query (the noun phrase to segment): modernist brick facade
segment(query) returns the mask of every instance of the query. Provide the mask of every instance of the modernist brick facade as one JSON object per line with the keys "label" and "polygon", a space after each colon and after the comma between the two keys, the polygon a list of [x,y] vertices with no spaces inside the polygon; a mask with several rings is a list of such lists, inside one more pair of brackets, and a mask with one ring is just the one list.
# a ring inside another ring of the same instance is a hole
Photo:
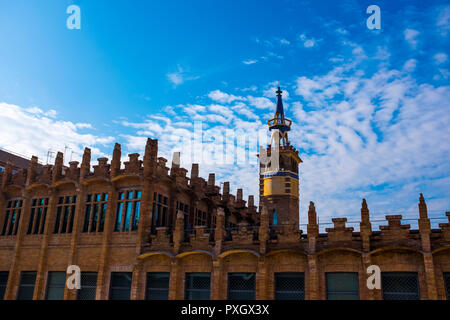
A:
{"label": "modernist brick facade", "polygon": [[[275,273],[302,273],[304,277],[304,297],[312,300],[327,299],[327,274],[335,272],[357,272],[359,299],[383,299],[381,290],[369,290],[366,285],[366,268],[371,265],[378,265],[382,272],[412,272],[417,274],[421,299],[447,299],[445,276],[450,272],[450,222],[441,224],[439,229],[431,229],[424,198],[420,195],[418,208],[419,230],[410,230],[409,225],[401,224],[401,216],[391,214],[380,231],[372,231],[367,204],[362,202],[360,232],[347,227],[345,218],[333,219],[334,227],[326,229],[326,233],[319,233],[314,203],[310,203],[307,230],[303,231],[295,224],[280,219],[276,225],[271,224],[272,212],[265,206],[258,208],[254,205],[252,196],[246,201],[242,199],[242,190],[238,189],[236,196],[229,193],[229,184],[225,183],[223,189],[215,185],[214,174],[210,175],[208,181],[198,176],[198,165],[193,165],[190,178],[186,176],[187,170],[173,164],[170,169],[166,166],[167,160],[157,156],[158,142],[148,138],[143,159],[132,153],[122,168],[120,145],[116,144],[111,163],[105,158],[98,159],[98,164],[91,167],[90,150],[86,147],[81,165],[77,162],[71,162],[69,167],[63,166],[63,156],[59,152],[53,165],[47,165],[37,172],[37,158],[33,157],[28,168],[12,175],[12,162],[0,175],[1,186],[0,201],[0,271],[7,276],[4,299],[16,299],[22,271],[34,271],[36,275],[33,299],[45,299],[49,272],[65,271],[69,265],[78,265],[82,272],[97,272],[96,299],[110,299],[110,281],[112,272],[132,272],[130,299],[142,299],[146,298],[147,272],[170,272],[168,299],[181,299],[185,297],[186,273],[198,272],[210,274],[210,299],[227,299],[229,293],[228,278],[230,273],[255,273],[255,299],[275,299]],[[76,299],[76,290],[70,290],[65,287],[63,299]]]}

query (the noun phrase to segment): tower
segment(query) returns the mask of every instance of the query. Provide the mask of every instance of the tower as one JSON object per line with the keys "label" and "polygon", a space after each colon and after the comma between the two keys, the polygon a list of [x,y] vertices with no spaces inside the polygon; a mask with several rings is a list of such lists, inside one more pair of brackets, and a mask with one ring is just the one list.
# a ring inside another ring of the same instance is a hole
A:
{"label": "tower", "polygon": [[282,99],[282,91],[279,86],[276,92],[277,98],[277,104],[274,119],[268,120],[268,124],[271,135],[270,143],[266,149],[261,146],[259,155],[260,165],[260,203],[266,207],[270,215],[270,220],[272,225],[287,223],[299,225],[299,175],[298,166],[301,160],[296,149],[290,143],[288,137],[292,121],[285,118]]}

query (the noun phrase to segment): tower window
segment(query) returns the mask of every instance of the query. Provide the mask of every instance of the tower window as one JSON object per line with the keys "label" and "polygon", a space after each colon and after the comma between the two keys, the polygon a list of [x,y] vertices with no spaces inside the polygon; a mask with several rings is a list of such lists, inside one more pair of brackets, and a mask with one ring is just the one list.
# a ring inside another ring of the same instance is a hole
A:
{"label": "tower window", "polygon": [[273,225],[277,225],[277,213],[275,209],[273,212],[273,216],[272,223]]}

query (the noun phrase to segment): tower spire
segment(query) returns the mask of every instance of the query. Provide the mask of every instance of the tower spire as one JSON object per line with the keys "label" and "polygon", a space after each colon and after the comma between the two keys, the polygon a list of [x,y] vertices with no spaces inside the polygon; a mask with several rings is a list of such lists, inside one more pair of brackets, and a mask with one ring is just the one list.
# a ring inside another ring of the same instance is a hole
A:
{"label": "tower spire", "polygon": [[282,98],[282,91],[279,86],[277,92],[276,90],[277,102],[276,109],[274,118],[268,121],[269,130],[271,131],[274,130],[271,135],[276,134],[278,138],[282,143],[284,147],[288,145],[288,137],[287,132],[290,131],[290,127],[293,122],[289,119],[285,118],[283,105]]}
{"label": "tower spire", "polygon": [[284,114],[282,98],[282,91],[280,87],[278,85],[278,89],[276,92],[277,99],[277,103],[275,115],[275,118],[281,118],[283,123],[284,121]]}

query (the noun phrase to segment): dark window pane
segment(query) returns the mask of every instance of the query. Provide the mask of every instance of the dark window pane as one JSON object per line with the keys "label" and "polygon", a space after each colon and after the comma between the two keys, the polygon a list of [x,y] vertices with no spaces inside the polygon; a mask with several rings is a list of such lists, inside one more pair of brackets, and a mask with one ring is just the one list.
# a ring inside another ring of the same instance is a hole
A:
{"label": "dark window pane", "polygon": [[210,273],[186,273],[185,286],[185,300],[210,300]]}
{"label": "dark window pane", "polygon": [[450,300],[450,272],[448,273],[444,273],[444,279],[446,291],[446,294],[447,300]]}
{"label": "dark window pane", "polygon": [[130,298],[131,289],[132,273],[130,272],[112,272],[111,275],[110,291],[110,295],[109,300],[129,300]]}
{"label": "dark window pane", "polygon": [[47,285],[46,300],[63,300],[64,294],[65,283],[65,279],[66,275],[65,272],[49,272],[48,274]]}
{"label": "dark window pane", "polygon": [[137,201],[135,204],[134,211],[133,222],[132,226],[132,230],[136,230],[138,229],[138,225],[140,212],[140,201]]}
{"label": "dark window pane", "polygon": [[381,274],[382,280],[382,284],[383,300],[420,300],[418,277],[417,273],[409,272],[384,272]]}
{"label": "dark window pane", "polygon": [[117,207],[116,218],[114,231],[120,231],[122,218],[123,204],[123,202],[119,202]]}
{"label": "dark window pane", "polygon": [[29,224],[27,232],[27,234],[31,234],[34,218],[35,210],[35,208],[32,208],[31,211],[29,220]]}
{"label": "dark window pane", "polygon": [[98,217],[99,205],[97,202],[93,207],[93,216],[91,224],[91,228],[90,232],[96,232]]}
{"label": "dark window pane", "polygon": [[0,234],[5,235],[9,219],[9,211],[6,211],[6,212],[3,224],[2,233]]}
{"label": "dark window pane", "polygon": [[146,300],[168,300],[170,273],[147,273],[146,290]]}
{"label": "dark window pane", "polygon": [[130,221],[132,206],[132,202],[126,202],[125,212],[124,231],[128,231],[129,229]]}
{"label": "dark window pane", "polygon": [[21,272],[20,282],[17,295],[17,300],[32,300],[33,296],[36,278],[36,272],[34,271],[25,271]]}
{"label": "dark window pane", "polygon": [[275,299],[280,300],[305,300],[304,289],[304,273],[275,273]]}
{"label": "dark window pane", "polygon": [[89,222],[90,218],[91,206],[89,203],[87,206],[86,204],[85,216],[83,228],[83,232],[88,232]]}
{"label": "dark window pane", "polygon": [[77,300],[95,300],[96,296],[97,277],[97,273],[95,272],[81,272],[81,289],[77,291]]}
{"label": "dark window pane", "polygon": [[228,300],[255,300],[255,273],[228,273]]}
{"label": "dark window pane", "polygon": [[55,233],[55,234],[59,232],[59,230],[61,215],[62,207],[58,207],[57,210],[57,214],[56,218],[55,225],[53,233]]}
{"label": "dark window pane", "polygon": [[336,272],[338,273],[326,273],[327,299],[330,300],[358,300],[359,298],[358,273]]}
{"label": "dark window pane", "polygon": [[106,214],[107,204],[105,203],[103,204],[102,205],[100,219],[99,223],[99,227],[98,231],[101,232],[105,231],[104,230],[105,216]]}
{"label": "dark window pane", "polygon": [[8,278],[9,272],[7,271],[0,271],[0,300],[3,300],[6,289]]}

